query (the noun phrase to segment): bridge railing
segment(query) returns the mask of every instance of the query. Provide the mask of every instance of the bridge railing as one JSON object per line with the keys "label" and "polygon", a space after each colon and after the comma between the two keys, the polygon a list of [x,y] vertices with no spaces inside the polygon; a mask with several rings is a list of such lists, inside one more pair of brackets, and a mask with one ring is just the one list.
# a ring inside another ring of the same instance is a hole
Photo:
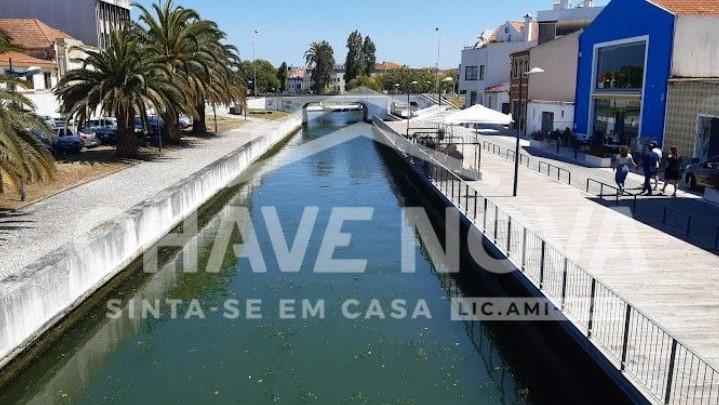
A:
{"label": "bridge railing", "polygon": [[466,216],[479,231],[561,311],[606,357],[619,371],[629,376],[651,401],[664,404],[715,403],[719,397],[719,372],[712,365],[625,298],[567,257],[562,252],[501,208],[490,198],[482,195],[452,170],[406,138],[398,134],[379,120],[374,120],[380,131],[392,146],[406,154],[421,158],[430,166],[419,173]]}

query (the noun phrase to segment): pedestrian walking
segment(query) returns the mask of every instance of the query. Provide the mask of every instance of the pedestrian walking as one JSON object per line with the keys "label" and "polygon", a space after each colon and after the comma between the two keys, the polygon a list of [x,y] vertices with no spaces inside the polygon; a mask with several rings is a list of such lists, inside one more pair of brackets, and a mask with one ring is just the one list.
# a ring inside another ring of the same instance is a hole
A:
{"label": "pedestrian walking", "polygon": [[657,154],[653,152],[651,144],[645,146],[644,151],[642,155],[642,165],[645,178],[643,187],[641,195],[645,195],[652,196],[652,191],[651,180],[657,176],[658,168],[657,163],[659,159]]}
{"label": "pedestrian walking", "polygon": [[657,155],[658,159],[656,165],[657,171],[656,169],[656,174],[653,179],[654,179],[654,191],[657,191],[659,183],[659,176],[658,174],[662,164],[663,154],[662,149],[658,148],[658,144],[655,142],[651,142],[651,151]]}
{"label": "pedestrian walking", "polygon": [[679,155],[676,147],[670,147],[670,153],[666,160],[665,176],[665,180],[664,185],[662,190],[662,194],[664,194],[668,185],[671,184],[674,189],[673,197],[676,197],[678,187],[678,183],[680,179],[681,175],[681,156]]}
{"label": "pedestrian walking", "polygon": [[615,181],[618,187],[618,192],[620,195],[625,193],[625,182],[631,167],[632,168],[636,168],[637,166],[631,154],[628,146],[622,145],[620,148],[620,152],[616,159],[614,167],[615,171]]}

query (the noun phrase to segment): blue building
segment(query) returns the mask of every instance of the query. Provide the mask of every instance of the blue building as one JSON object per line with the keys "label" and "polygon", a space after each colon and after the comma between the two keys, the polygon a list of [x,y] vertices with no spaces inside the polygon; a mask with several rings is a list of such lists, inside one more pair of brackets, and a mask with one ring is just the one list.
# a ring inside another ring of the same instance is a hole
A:
{"label": "blue building", "polygon": [[636,149],[643,143],[653,139],[662,145],[665,119],[668,80],[671,74],[675,14],[660,4],[669,0],[612,0],[590,25],[586,27],[579,40],[579,53],[574,128],[579,137],[603,136],[610,142],[630,145]]}

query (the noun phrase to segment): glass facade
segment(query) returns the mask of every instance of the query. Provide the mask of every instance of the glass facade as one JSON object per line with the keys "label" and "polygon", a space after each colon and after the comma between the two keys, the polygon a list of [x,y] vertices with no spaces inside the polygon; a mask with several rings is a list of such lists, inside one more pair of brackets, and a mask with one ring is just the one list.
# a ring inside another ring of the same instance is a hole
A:
{"label": "glass facade", "polygon": [[613,144],[632,145],[636,143],[639,135],[639,131],[641,111],[641,102],[640,98],[598,97],[594,99],[594,110],[593,114],[594,118],[593,126],[595,136],[603,137],[604,143]]}
{"label": "glass facade", "polygon": [[597,52],[596,80],[595,87],[597,90],[610,91],[641,91],[643,85],[646,44],[644,41],[630,43],[599,48]]}

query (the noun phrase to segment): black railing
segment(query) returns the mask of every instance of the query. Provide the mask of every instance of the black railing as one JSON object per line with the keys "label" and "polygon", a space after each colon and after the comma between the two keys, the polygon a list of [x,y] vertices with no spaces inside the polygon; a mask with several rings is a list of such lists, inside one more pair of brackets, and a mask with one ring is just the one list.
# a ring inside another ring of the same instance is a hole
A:
{"label": "black railing", "polygon": [[[587,178],[586,185],[586,192],[589,194],[595,195],[601,199],[608,197],[615,199],[615,203],[618,205],[620,201],[621,197],[629,197],[632,201],[632,206],[633,212],[636,212],[638,196],[634,194],[623,192],[622,193],[618,187],[590,178]],[[593,184],[599,186],[598,194],[591,191],[591,185]],[[608,189],[612,193],[605,194]]]}
{"label": "black railing", "polygon": [[[695,238],[696,239],[703,239],[707,242],[707,246],[714,250],[719,250],[719,223],[693,215],[681,209],[669,206],[667,203],[663,208],[661,224],[667,227],[673,227],[680,230],[687,239]],[[681,225],[669,223],[669,216],[685,218],[685,221],[680,221]],[[698,228],[704,228],[706,231],[703,236],[698,236],[699,232],[692,232]]]}
{"label": "black railing", "polygon": [[546,168],[546,177],[555,177],[552,175],[552,171],[556,172],[556,177],[557,181],[562,182],[563,174],[566,178],[566,183],[571,185],[572,176],[571,171],[544,161],[539,160],[538,165],[538,170],[541,174],[545,174],[543,168]]}
{"label": "black railing", "polygon": [[[714,403],[719,396],[719,372],[704,359],[609,287],[572,261],[558,249],[554,247],[464,181],[459,176],[417,145],[397,134],[383,122],[376,120],[376,124],[392,146],[400,152],[422,157],[431,167],[423,174],[430,183],[468,218],[499,251],[555,304],[569,320],[599,348],[618,370],[628,375],[656,402],[668,404],[693,402]],[[611,186],[599,182],[602,188]]]}

